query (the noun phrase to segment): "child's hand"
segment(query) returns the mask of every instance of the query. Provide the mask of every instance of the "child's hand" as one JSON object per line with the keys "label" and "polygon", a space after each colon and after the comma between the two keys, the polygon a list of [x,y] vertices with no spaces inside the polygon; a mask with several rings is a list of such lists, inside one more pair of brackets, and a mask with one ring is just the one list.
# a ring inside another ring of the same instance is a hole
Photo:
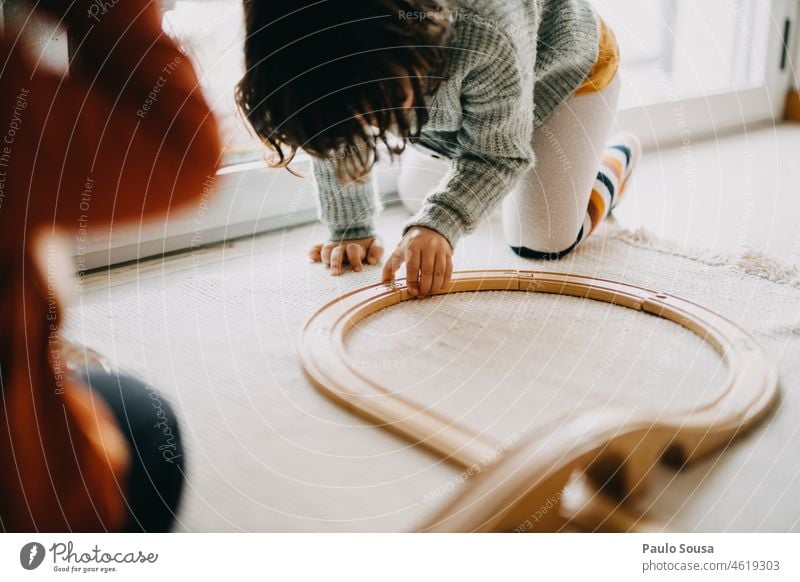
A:
{"label": "child's hand", "polygon": [[376,265],[382,258],[384,251],[383,243],[379,237],[373,237],[362,239],[329,242],[315,245],[309,250],[309,258],[314,262],[322,262],[330,268],[330,275],[339,276],[344,270],[344,266],[348,264],[357,272],[362,271],[364,260],[370,265]]}
{"label": "child's hand", "polygon": [[412,227],[405,235],[385,265],[383,271],[383,281],[388,282],[394,280],[394,275],[403,263],[406,263],[407,281],[409,291],[412,296],[422,298],[433,292],[443,291],[449,286],[453,270],[452,255],[452,249],[448,240],[436,231],[422,227]]}

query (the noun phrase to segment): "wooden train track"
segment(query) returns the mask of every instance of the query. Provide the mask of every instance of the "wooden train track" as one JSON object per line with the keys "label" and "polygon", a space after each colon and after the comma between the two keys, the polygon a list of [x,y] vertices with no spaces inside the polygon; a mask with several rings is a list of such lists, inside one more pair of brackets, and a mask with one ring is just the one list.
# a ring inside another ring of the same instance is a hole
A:
{"label": "wooden train track", "polygon": [[558,531],[571,521],[587,529],[622,530],[657,528],[629,510],[630,500],[643,489],[650,469],[659,462],[688,463],[722,447],[766,415],[778,397],[774,364],[757,341],[737,324],[691,301],[629,284],[585,276],[535,271],[488,270],[455,272],[450,287],[440,294],[481,291],[512,291],[567,295],[610,303],[663,318],[689,329],[717,350],[729,370],[719,397],[709,404],[686,411],[661,413],[656,416],[633,415],[618,405],[580,411],[532,433],[498,457],[498,443],[386,389],[351,366],[345,348],[345,337],[359,321],[378,311],[411,299],[404,281],[370,286],[347,294],[323,306],[302,328],[298,354],[308,376],[323,393],[382,427],[394,431],[476,475],[438,514],[420,528],[426,531]]}

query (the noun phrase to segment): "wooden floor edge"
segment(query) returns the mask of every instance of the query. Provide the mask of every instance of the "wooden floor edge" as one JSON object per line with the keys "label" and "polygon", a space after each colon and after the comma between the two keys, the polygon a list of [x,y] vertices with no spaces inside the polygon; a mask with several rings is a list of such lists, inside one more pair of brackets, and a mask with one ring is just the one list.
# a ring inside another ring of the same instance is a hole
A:
{"label": "wooden floor edge", "polygon": [[800,89],[790,90],[787,95],[784,114],[784,120],[792,122],[800,122]]}

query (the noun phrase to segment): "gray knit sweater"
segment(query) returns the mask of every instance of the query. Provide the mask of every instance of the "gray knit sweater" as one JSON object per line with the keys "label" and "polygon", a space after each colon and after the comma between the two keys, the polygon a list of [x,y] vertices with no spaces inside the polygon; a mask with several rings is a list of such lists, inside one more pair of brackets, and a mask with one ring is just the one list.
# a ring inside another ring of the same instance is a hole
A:
{"label": "gray knit sweater", "polygon": [[[514,186],[521,174],[533,165],[532,133],[587,77],[598,56],[598,25],[595,14],[586,0],[449,0],[448,5],[453,16],[454,36],[445,80],[429,100],[430,116],[419,137],[412,145],[450,159],[449,172],[406,227],[423,226],[434,230],[446,237],[454,248],[462,235],[472,232],[480,222]],[[343,186],[337,181],[333,160],[314,160],[314,172],[320,203],[320,217],[329,227],[332,240],[363,238],[374,234],[374,220],[379,207],[372,179]]]}

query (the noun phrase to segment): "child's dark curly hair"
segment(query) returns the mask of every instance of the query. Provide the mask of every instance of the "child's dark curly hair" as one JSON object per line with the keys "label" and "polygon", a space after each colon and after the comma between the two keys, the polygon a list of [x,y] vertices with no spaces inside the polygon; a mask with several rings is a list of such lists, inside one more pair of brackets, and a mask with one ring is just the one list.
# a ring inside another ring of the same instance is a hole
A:
{"label": "child's dark curly hair", "polygon": [[389,146],[386,138],[389,131],[405,140],[417,136],[429,117],[425,97],[435,92],[443,77],[447,62],[447,44],[451,29],[449,15],[441,0],[244,0],[246,30],[245,51],[246,71],[237,88],[236,97],[238,104],[259,137],[277,152],[277,166],[287,167],[300,147],[314,157],[334,159],[339,176],[359,180],[367,174],[378,157],[377,146],[382,142],[389,147],[390,155],[399,153],[403,146]]}

